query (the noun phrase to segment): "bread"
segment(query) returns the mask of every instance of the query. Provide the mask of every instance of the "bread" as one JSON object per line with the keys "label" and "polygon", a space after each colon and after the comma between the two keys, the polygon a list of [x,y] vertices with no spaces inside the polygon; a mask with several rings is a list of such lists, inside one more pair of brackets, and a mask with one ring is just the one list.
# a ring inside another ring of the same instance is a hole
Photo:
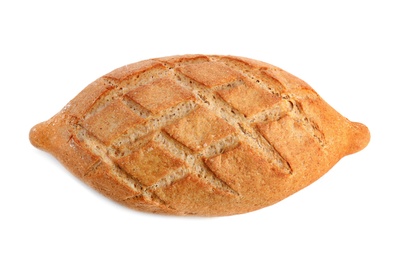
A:
{"label": "bread", "polygon": [[368,129],[363,124],[350,122],[331,107],[306,83],[281,69],[266,63],[242,57],[226,56],[184,55],[146,60],[119,68],[99,78],[84,89],[57,114],[49,120],[32,127],[29,138],[33,145],[52,154],[71,172],[86,183],[106,196],[131,208],[149,212],[178,215],[222,216],[250,212],[273,204],[291,195],[317,180],[344,156],[361,150],[368,144],[370,136]]}

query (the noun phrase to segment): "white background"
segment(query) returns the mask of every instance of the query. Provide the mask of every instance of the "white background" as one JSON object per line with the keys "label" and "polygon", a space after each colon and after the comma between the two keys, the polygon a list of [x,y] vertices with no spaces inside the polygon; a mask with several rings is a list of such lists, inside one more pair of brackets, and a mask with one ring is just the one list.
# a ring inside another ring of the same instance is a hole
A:
{"label": "white background", "polygon": [[[0,179],[0,259],[233,259],[350,259],[399,259],[399,225],[398,114],[397,95],[399,72],[399,19],[397,1],[252,1],[96,1],[0,1],[0,12],[1,157]],[[121,207],[92,191],[76,179],[49,155],[32,147],[28,139],[29,130],[36,123],[46,120],[58,111],[84,87],[102,75],[120,66],[150,58],[189,53],[228,54],[249,57],[276,65],[307,81],[327,102],[351,120],[362,122],[370,128],[372,139],[367,149],[343,159],[319,181],[276,205],[251,213],[228,217],[208,218],[165,217],[141,213]]]}

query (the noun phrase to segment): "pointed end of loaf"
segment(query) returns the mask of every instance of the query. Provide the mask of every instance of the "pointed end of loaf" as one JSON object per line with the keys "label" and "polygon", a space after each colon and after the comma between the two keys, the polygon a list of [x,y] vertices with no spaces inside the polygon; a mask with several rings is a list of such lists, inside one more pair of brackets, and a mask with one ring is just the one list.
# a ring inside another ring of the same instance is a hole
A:
{"label": "pointed end of loaf", "polygon": [[46,130],[47,128],[47,124],[45,121],[34,126],[30,131],[29,135],[29,139],[32,145],[39,149],[43,150],[47,150],[50,140]]}
{"label": "pointed end of loaf", "polygon": [[37,148],[45,151],[50,152],[60,146],[62,142],[66,142],[69,140],[70,136],[67,125],[67,119],[62,113],[56,115],[50,119],[36,125],[30,130],[29,137],[31,144]]}
{"label": "pointed end of loaf", "polygon": [[360,123],[354,122],[353,121],[351,125],[352,125],[350,137],[347,155],[355,153],[360,151],[366,147],[370,141],[370,132],[368,128],[364,125]]}

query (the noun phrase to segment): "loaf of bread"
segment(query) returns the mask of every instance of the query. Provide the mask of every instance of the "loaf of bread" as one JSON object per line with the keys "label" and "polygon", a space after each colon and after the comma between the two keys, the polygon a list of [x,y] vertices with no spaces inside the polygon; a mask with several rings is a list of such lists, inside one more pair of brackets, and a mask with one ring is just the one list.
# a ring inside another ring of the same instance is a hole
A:
{"label": "loaf of bread", "polygon": [[269,64],[247,58],[228,56],[185,55],[146,60],[119,68],[101,77],[89,85],[52,118],[31,128],[30,140],[33,145],[50,153],[77,177],[107,197],[134,209],[163,214],[211,216],[231,215],[253,211],[274,204],[307,186],[323,175],[344,156],[361,150],[368,144],[370,136],[367,126],[349,121],[327,104],[308,84],[283,70]]}

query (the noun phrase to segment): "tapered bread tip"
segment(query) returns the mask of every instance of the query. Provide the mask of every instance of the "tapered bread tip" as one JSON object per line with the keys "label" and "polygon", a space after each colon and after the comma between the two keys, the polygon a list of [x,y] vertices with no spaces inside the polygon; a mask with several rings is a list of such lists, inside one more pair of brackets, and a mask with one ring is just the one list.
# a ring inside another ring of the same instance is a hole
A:
{"label": "tapered bread tip", "polygon": [[30,131],[29,135],[29,139],[32,145],[42,150],[46,150],[46,149],[48,142],[48,137],[45,133],[46,124],[45,121],[34,126]]}
{"label": "tapered bread tip", "polygon": [[352,140],[349,140],[348,155],[351,154],[355,153],[360,151],[366,147],[370,141],[370,132],[368,128],[368,127],[363,124],[356,122],[352,122],[352,128],[351,130],[352,132],[350,136]]}

